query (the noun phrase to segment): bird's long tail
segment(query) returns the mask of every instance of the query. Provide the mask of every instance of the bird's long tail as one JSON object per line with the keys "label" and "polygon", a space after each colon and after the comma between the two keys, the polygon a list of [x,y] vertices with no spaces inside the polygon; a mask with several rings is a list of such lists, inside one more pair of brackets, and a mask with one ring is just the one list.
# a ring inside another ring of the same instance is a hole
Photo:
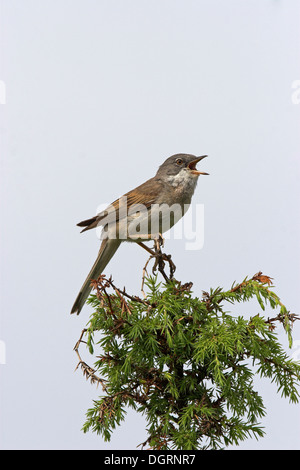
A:
{"label": "bird's long tail", "polygon": [[80,291],[71,310],[71,314],[75,313],[79,314],[85,303],[90,293],[92,288],[90,283],[92,279],[97,279],[103,271],[118,248],[120,244],[120,240],[114,239],[106,239],[102,241],[97,258]]}

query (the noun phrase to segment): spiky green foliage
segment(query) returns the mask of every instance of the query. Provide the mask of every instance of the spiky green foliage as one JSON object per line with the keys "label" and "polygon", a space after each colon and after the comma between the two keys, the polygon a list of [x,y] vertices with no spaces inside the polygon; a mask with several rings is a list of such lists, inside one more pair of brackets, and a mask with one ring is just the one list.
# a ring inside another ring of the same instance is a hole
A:
{"label": "spiky green foliage", "polygon": [[[190,284],[181,285],[176,280],[163,285],[158,284],[156,278],[147,278],[148,291],[146,299],[131,296],[115,287],[112,281],[101,277],[94,283],[97,293],[89,298],[89,303],[95,308],[85,331],[87,345],[91,354],[95,354],[97,358],[93,369],[79,359],[86,376],[101,383],[104,393],[87,412],[87,420],[83,427],[84,432],[91,430],[109,440],[112,432],[125,418],[127,406],[146,416],[148,437],[142,445],[157,449],[181,449],[186,450],[223,448],[241,441],[249,437],[262,437],[264,433],[260,421],[266,413],[262,398],[254,388],[253,379],[256,374],[274,381],[279,393],[295,404],[299,400],[298,385],[300,377],[300,364],[291,360],[281,345],[275,332],[275,324],[282,324],[287,333],[291,344],[291,327],[296,316],[288,312],[277,296],[270,288],[271,279],[259,273],[226,291],[220,288],[203,293],[203,299],[193,296]],[[278,315],[273,318],[266,318],[260,313],[249,319],[231,315],[223,309],[228,303],[245,302],[253,298],[257,300],[261,309],[278,309]]]}

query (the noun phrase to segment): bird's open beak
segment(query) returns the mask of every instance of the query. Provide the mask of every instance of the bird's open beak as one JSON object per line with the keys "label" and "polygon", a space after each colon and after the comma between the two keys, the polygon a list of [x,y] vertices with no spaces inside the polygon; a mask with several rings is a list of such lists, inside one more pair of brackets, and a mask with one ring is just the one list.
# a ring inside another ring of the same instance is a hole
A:
{"label": "bird's open beak", "polygon": [[188,168],[191,170],[192,174],[197,175],[209,175],[209,174],[205,172],[201,172],[196,169],[196,166],[198,162],[207,157],[207,155],[205,155],[203,156],[197,157],[197,158],[188,164]]}

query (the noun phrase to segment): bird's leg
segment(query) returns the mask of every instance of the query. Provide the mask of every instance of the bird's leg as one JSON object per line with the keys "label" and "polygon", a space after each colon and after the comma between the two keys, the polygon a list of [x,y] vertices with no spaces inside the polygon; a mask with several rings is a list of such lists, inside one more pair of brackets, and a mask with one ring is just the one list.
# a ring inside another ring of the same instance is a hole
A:
{"label": "bird's leg", "polygon": [[156,247],[157,250],[160,250],[161,253],[160,247],[164,247],[164,239],[161,233],[158,233],[154,238],[154,243]]}
{"label": "bird's leg", "polygon": [[155,252],[150,248],[143,243],[141,242],[137,242],[139,246],[141,246],[143,248],[149,253],[153,256],[155,256]]}

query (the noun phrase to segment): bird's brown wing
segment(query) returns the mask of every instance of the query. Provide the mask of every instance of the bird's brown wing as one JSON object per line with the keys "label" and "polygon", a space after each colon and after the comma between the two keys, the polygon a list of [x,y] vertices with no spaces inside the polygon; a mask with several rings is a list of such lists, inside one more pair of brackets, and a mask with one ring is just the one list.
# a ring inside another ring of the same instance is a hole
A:
{"label": "bird's brown wing", "polygon": [[103,211],[92,218],[83,221],[77,224],[79,227],[85,227],[82,232],[95,228],[100,225],[104,225],[116,222],[127,216],[128,216],[128,209],[142,205],[148,209],[155,203],[163,188],[163,183],[159,180],[154,179],[156,178],[152,178],[134,189],[130,191],[120,198],[115,201]]}
{"label": "bird's brown wing", "polygon": [[132,190],[124,195],[127,199],[127,208],[128,208],[134,205],[144,205],[148,210],[151,206],[151,205],[156,203],[157,199],[160,194],[162,190],[162,182],[159,180],[154,179],[156,178],[152,178],[147,181],[133,190]]}

